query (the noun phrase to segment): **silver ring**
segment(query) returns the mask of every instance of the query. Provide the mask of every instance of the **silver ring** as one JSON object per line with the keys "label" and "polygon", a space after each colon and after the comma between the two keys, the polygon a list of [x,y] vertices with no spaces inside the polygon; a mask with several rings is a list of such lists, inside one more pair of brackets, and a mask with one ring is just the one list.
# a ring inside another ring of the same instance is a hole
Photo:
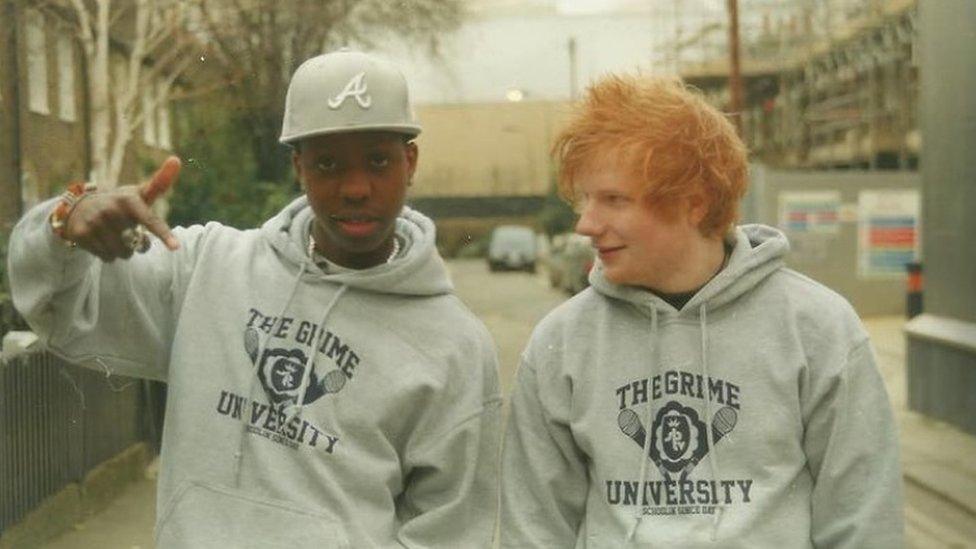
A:
{"label": "silver ring", "polygon": [[143,226],[137,226],[133,228],[132,227],[124,229],[120,235],[125,246],[134,252],[141,253],[147,252],[151,244]]}

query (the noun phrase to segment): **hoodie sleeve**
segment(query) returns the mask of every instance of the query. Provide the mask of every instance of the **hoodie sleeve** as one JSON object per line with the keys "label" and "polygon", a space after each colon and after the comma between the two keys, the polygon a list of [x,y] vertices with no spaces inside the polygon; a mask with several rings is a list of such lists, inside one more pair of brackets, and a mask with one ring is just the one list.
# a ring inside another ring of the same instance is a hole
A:
{"label": "hoodie sleeve", "polygon": [[496,355],[490,339],[485,333],[480,349],[462,355],[466,361],[474,360],[480,372],[474,375],[469,368],[455,368],[454,379],[446,384],[424,413],[416,440],[408,444],[403,460],[405,484],[397,512],[401,525],[396,537],[402,545],[411,548],[454,547],[490,548],[495,531],[497,512],[497,469],[500,433],[501,398],[499,392]]}
{"label": "hoodie sleeve", "polygon": [[813,391],[804,402],[804,447],[813,479],[811,539],[816,547],[843,548],[883,548],[903,546],[903,514],[898,439],[891,406],[868,340],[863,340],[850,350],[843,366],[813,385]]}
{"label": "hoodie sleeve", "polygon": [[[512,396],[502,455],[501,500],[501,548],[534,548],[575,547],[580,525],[584,515],[588,484],[585,460],[578,449],[568,423],[570,397],[568,384],[545,382],[527,357],[523,357],[517,376],[517,383]],[[546,388],[559,394],[547,394]]]}
{"label": "hoodie sleeve", "polygon": [[182,245],[178,251],[172,252],[155,239],[149,252],[106,264],[85,250],[68,248],[50,229],[48,218],[58,199],[52,199],[32,208],[17,224],[11,234],[8,266],[14,305],[50,350],[77,364],[110,373],[165,380],[178,297],[174,289],[178,275],[192,267],[193,250],[203,227],[173,230]]}

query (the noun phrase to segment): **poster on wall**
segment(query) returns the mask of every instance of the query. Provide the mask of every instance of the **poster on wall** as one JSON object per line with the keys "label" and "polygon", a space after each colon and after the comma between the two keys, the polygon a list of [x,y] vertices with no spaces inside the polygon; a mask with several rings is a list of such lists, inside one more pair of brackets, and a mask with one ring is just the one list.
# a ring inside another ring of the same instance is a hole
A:
{"label": "poster on wall", "polygon": [[859,192],[858,249],[858,275],[867,278],[891,278],[904,276],[906,271],[905,264],[919,259],[920,228],[919,211],[920,205],[919,192],[915,190],[872,190]]}
{"label": "poster on wall", "polygon": [[833,235],[839,233],[839,213],[841,205],[840,191],[826,191],[782,192],[779,196],[779,227],[792,235],[807,234],[826,234]]}

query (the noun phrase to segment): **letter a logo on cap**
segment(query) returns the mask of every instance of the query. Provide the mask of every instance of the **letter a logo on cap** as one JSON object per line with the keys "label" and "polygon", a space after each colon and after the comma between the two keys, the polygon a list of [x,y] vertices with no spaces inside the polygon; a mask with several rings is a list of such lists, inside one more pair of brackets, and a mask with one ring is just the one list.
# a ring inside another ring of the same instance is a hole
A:
{"label": "letter a logo on cap", "polygon": [[371,105],[371,98],[367,91],[367,86],[365,78],[365,72],[360,72],[351,79],[340,93],[334,97],[329,99],[328,106],[334,110],[339,108],[345,101],[348,97],[354,97],[361,108],[368,109]]}

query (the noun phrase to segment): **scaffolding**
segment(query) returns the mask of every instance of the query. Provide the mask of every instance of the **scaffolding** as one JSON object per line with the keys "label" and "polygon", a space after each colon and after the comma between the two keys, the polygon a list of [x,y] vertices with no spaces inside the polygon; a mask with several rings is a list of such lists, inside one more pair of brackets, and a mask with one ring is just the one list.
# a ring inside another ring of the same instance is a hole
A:
{"label": "scaffolding", "polygon": [[[918,86],[916,0],[740,0],[742,73],[746,97],[742,114],[744,136],[756,160],[783,168],[916,169],[921,142],[917,122]],[[698,9],[689,9],[689,2],[674,2],[674,37],[671,53],[663,62],[705,93],[716,104],[727,109],[729,102],[728,22],[723,0],[699,0]]]}

